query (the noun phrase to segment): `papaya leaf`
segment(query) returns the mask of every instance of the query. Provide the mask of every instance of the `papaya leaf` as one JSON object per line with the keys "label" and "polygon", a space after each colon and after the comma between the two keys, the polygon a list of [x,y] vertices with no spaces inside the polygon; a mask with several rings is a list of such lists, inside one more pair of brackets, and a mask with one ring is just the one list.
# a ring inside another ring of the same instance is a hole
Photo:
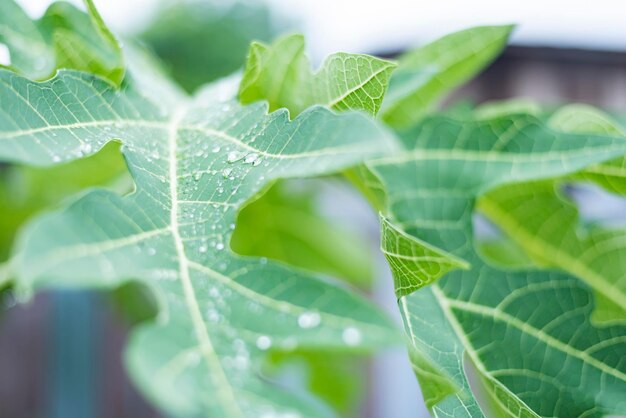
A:
{"label": "papaya leaf", "polygon": [[[553,114],[549,120],[550,125],[556,129],[568,132],[587,133],[597,133],[620,137],[626,142],[626,128],[606,113],[587,105],[574,104],[563,107]],[[626,195],[626,158],[623,157],[588,167],[572,176],[573,179],[593,182],[597,184],[611,192]]]}
{"label": "papaya leaf", "polygon": [[506,26],[492,26],[476,27],[453,33],[422,47],[410,51],[400,56],[398,67],[392,75],[381,113],[383,120],[389,125],[402,130],[416,123],[430,112],[443,96],[469,80],[490,64],[506,45],[513,26]]}
{"label": "papaya leaf", "polygon": [[399,303],[413,350],[418,353],[417,376],[429,399],[433,416],[484,416],[485,406],[477,402],[465,371],[465,355],[474,366],[481,388],[498,416],[586,416],[623,415],[626,411],[626,367],[622,360],[626,354],[625,326],[596,327],[590,320],[594,299],[591,290],[575,277],[559,271],[530,269],[503,270],[486,263],[476,252],[472,226],[472,214],[477,197],[499,185],[567,175],[584,167],[626,154],[626,144],[622,139],[609,136],[566,133],[552,130],[531,115],[516,115],[476,121],[458,121],[443,117],[429,118],[403,136],[406,153],[368,162],[368,166],[386,192],[387,218],[403,232],[466,261],[472,266],[469,270],[454,270],[436,282],[400,299]]}
{"label": "papaya leaf", "polygon": [[515,240],[537,264],[566,271],[586,281],[596,292],[594,319],[604,322],[626,320],[626,283],[622,280],[626,273],[626,247],[623,243],[626,239],[626,233],[622,230],[610,230],[596,226],[584,231],[580,229],[577,208],[559,193],[559,182],[546,181],[527,183],[495,189],[479,200],[478,208],[501,228],[504,232]]}
{"label": "papaya leaf", "polygon": [[[569,176],[565,179],[560,179],[503,187],[492,191],[479,200],[478,208],[493,221],[525,251],[539,265],[562,269],[586,281],[595,290],[596,300],[593,319],[602,322],[626,321],[626,283],[622,280],[626,273],[626,266],[622,261],[626,255],[626,246],[622,244],[626,233],[622,230],[593,226],[582,231],[576,206],[561,194],[561,190],[566,182],[580,180],[593,181],[611,191],[626,190],[626,172],[623,157],[599,164],[595,164]],[[622,128],[606,114],[587,105],[569,105],[557,111],[549,120],[550,125],[556,129],[577,133],[597,133],[620,137],[626,142]]]}
{"label": "papaya leaf", "polygon": [[129,280],[138,280],[153,290],[159,305],[158,321],[143,325],[133,332],[126,358],[133,380],[155,404],[174,416],[257,417],[261,414],[299,414],[313,417],[326,415],[305,400],[272,386],[258,376],[259,363],[267,349],[322,348],[344,350],[365,350],[397,341],[397,336],[386,317],[363,299],[304,272],[258,258],[237,256],[228,247],[237,210],[268,183],[280,178],[312,176],[336,171],[389,151],[395,145],[389,133],[364,115],[353,113],[339,115],[320,107],[312,107],[290,122],[286,110],[267,114],[267,104],[259,103],[245,107],[230,99],[220,98],[212,86],[173,107],[137,90],[131,77],[126,79],[121,90],[99,77],[78,72],[62,71],[46,83],[33,82],[5,70],[0,70],[0,101],[10,104],[0,110],[0,159],[43,167],[91,155],[113,139],[118,139],[135,184],[135,192],[125,197],[103,190],[89,191],[66,208],[40,217],[23,230],[13,264],[18,286],[25,290],[53,286],[115,288]]}
{"label": "papaya leaf", "polygon": [[469,265],[463,260],[457,258],[453,255],[441,250],[405,233],[383,216],[381,216],[381,248],[390,265],[394,280],[395,293],[398,298],[412,293],[422,287],[434,282],[449,272],[454,269],[468,269]]}
{"label": "papaya leaf", "polygon": [[286,107],[294,117],[313,104],[323,105],[336,110],[362,110],[373,115],[377,113],[382,103],[389,79],[396,64],[367,55],[340,53],[333,54],[326,59],[318,72],[313,73],[309,62],[304,52],[304,38],[300,35],[291,35],[279,39],[271,46],[256,42],[251,45],[239,92],[239,97],[242,103],[250,103],[259,100],[267,100],[270,104],[270,110]]}
{"label": "papaya leaf", "polygon": [[12,0],[3,0],[0,6],[0,42],[8,47],[11,58],[11,68],[29,78],[39,80],[49,78],[59,68],[87,71],[109,79],[117,85],[124,79],[125,67],[120,45],[104,23],[91,0],[84,0],[87,10],[86,14],[67,2],[54,2],[39,21],[32,21],[21,8]]}
{"label": "papaya leaf", "polygon": [[236,0],[226,6],[220,1],[195,1],[161,2],[156,17],[150,24],[148,28],[139,35],[165,64],[174,80],[180,85],[190,92],[207,83],[226,76],[238,70],[244,65],[248,48],[253,40],[268,41],[276,35],[276,17],[268,5],[264,3]]}

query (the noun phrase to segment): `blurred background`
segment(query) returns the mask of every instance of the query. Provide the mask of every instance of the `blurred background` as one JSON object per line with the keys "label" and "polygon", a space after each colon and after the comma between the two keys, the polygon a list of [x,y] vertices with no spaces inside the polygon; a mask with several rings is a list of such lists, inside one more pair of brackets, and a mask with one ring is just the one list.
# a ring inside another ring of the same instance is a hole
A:
{"label": "blurred background", "polygon": [[[453,31],[475,25],[518,23],[510,46],[489,69],[450,98],[448,102],[479,103],[520,96],[549,106],[571,101],[589,103],[619,114],[626,114],[626,5],[620,0],[597,0],[593,3],[565,0],[512,2],[447,0],[443,2],[336,0],[280,0],[254,1],[232,0],[95,0],[106,22],[122,37],[139,37],[163,59],[167,71],[190,93],[205,83],[230,74],[242,66],[251,39],[269,41],[283,32],[303,32],[313,63],[319,63],[327,54],[338,51],[361,52],[389,57]],[[121,353],[129,326],[152,315],[148,296],[145,305],[130,310],[124,299],[141,297],[141,290],[129,286],[110,294],[75,291],[52,292],[37,295],[30,303],[17,305],[10,289],[2,293],[0,317],[0,418],[129,418],[160,417],[133,388],[124,373]],[[246,209],[241,215],[232,245],[237,252],[287,260],[343,280],[367,293],[400,322],[389,272],[378,248],[378,218],[356,192],[338,178],[283,183],[271,189],[266,197]],[[319,353],[301,353],[301,358],[272,358],[267,371],[278,380],[308,387],[348,417],[383,418],[412,418],[428,416],[404,349],[400,347],[369,358],[329,357]],[[622,201],[609,201],[595,190],[585,190],[587,204],[580,209],[592,217],[611,219],[626,211]],[[279,230],[269,221],[273,215],[299,223],[304,219],[314,227]],[[18,1],[35,18],[46,10],[49,0],[22,0]],[[31,216],[37,209],[9,212],[17,218]],[[324,255],[317,252],[316,242],[332,242]],[[5,218],[2,235],[11,236],[15,232]],[[0,64],[9,58],[0,44]],[[5,257],[9,248],[0,248],[0,256]]]}

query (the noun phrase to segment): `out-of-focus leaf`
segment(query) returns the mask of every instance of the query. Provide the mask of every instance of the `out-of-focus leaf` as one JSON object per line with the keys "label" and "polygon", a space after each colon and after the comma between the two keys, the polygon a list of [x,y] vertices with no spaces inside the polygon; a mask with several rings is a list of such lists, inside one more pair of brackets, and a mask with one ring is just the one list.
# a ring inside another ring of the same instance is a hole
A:
{"label": "out-of-focus leaf", "polygon": [[[626,128],[618,123],[614,118],[599,110],[587,105],[574,104],[566,106],[560,109],[552,115],[549,121],[550,125],[556,129],[568,132],[589,133],[597,133],[620,137],[626,142]],[[606,162],[588,167],[575,174],[572,178],[582,180],[595,182],[609,191],[626,196],[626,158],[622,157]]]}
{"label": "out-of-focus leaf", "polygon": [[244,207],[237,217],[237,226],[232,237],[231,246],[235,252],[244,255],[261,256],[283,261],[298,267],[331,275],[358,286],[367,287],[372,281],[372,256],[366,239],[358,233],[331,221],[320,214],[314,202],[315,189],[298,191],[286,188],[284,182],[273,186],[258,199]]}
{"label": "out-of-focus leaf", "polygon": [[120,192],[130,191],[132,183],[126,174],[127,169],[117,144],[111,143],[99,152],[87,158],[65,164],[49,167],[36,168],[16,165],[10,165],[0,169],[0,260],[6,259],[9,255],[17,231],[21,225],[35,214],[47,208],[55,207],[63,200],[91,186],[106,186],[111,189]]}
{"label": "out-of-focus leaf", "polygon": [[303,375],[308,389],[317,395],[329,405],[343,417],[358,417],[358,407],[363,399],[367,379],[365,357],[361,355],[313,350],[298,350],[290,353],[277,352],[271,353],[269,357],[268,371],[270,375],[289,371],[294,368]]}
{"label": "out-of-focus leaf", "polygon": [[[609,230],[594,225],[585,231],[580,226],[576,207],[559,193],[564,179],[508,186],[494,190],[479,200],[479,208],[521,247],[538,265],[558,268],[585,280],[596,292],[594,319],[601,322],[621,321],[626,319],[626,283],[623,279],[626,275],[626,264],[621,262],[626,256],[626,236],[623,230]],[[595,133],[613,136],[626,142],[622,129],[609,116],[598,110],[585,105],[570,105],[556,112],[549,120],[550,125],[556,129],[574,133]],[[626,191],[626,173],[623,157],[607,162],[590,166],[568,177],[569,179],[593,181],[612,191]]]}
{"label": "out-of-focus leaf", "polygon": [[315,407],[297,397],[276,389],[257,377],[258,364],[267,348],[313,347],[340,350],[366,350],[396,341],[396,335],[387,318],[364,299],[302,271],[257,258],[237,256],[228,247],[237,210],[267,184],[279,178],[314,176],[336,171],[393,149],[394,143],[389,133],[365,115],[354,113],[337,114],[320,107],[311,108],[290,122],[286,110],[269,114],[263,103],[244,107],[232,100],[219,100],[211,87],[172,108],[138,91],[129,79],[120,91],[104,80],[81,72],[61,71],[49,82],[37,83],[0,69],[0,99],[13,105],[0,111],[0,159],[43,167],[91,155],[114,137],[123,142],[122,150],[137,189],[127,197],[104,191],[89,192],[62,211],[53,212],[34,221],[22,233],[14,271],[21,287],[70,286],[112,288],[134,278],[152,288],[160,305],[158,321],[144,325],[132,335],[126,362],[134,379],[148,397],[173,416],[258,417],[260,413],[324,416]]}
{"label": "out-of-focus leaf", "polygon": [[515,114],[530,114],[539,118],[543,115],[544,111],[538,103],[529,99],[518,98],[509,100],[493,102],[488,102],[481,105],[472,112],[471,117],[483,119],[490,119]]}
{"label": "out-of-focus leaf", "polygon": [[11,68],[31,79],[45,79],[51,77],[56,69],[62,68],[80,70],[97,74],[119,84],[124,77],[125,67],[120,46],[102,20],[91,0],[85,0],[88,13],[82,12],[67,2],[54,2],[39,21],[32,21],[13,0],[1,0],[0,5],[0,43],[4,43],[8,48],[11,56]]}
{"label": "out-of-focus leaf", "polygon": [[388,92],[383,103],[381,114],[384,121],[393,127],[402,128],[415,124],[437,105],[439,100],[447,93],[469,80],[487,66],[505,47],[513,26],[485,26],[467,29],[443,37],[425,46],[409,51],[400,57],[398,67],[391,78]]}
{"label": "out-of-focus leaf", "polygon": [[314,73],[305,54],[304,38],[300,35],[291,35],[279,39],[271,46],[255,42],[251,46],[238,95],[243,103],[250,103],[259,100],[268,100],[271,110],[286,107],[294,117],[312,105],[321,105],[338,110],[363,110],[373,115],[378,112],[384,96],[390,76],[396,65],[392,62],[361,54],[336,53],[326,58],[318,72]]}
{"label": "out-of-focus leaf", "polygon": [[243,67],[251,40],[269,41],[275,33],[270,12],[267,6],[259,3],[237,1],[227,6],[221,1],[187,1],[171,2],[160,11],[156,19],[144,33],[140,35],[156,53],[168,66],[174,79],[188,91],[193,91],[203,84],[228,75]]}
{"label": "out-of-focus leaf", "polygon": [[522,184],[495,189],[479,200],[478,208],[519,244],[537,264],[546,267],[556,267],[584,280],[593,288],[597,295],[595,304],[594,319],[604,322],[626,320],[626,283],[623,279],[626,275],[626,232],[622,230],[608,230],[596,227],[583,231],[580,226],[576,207],[559,195],[558,189],[559,185],[553,181],[547,181]]}
{"label": "out-of-focus leaf", "polygon": [[484,412],[472,393],[465,373],[464,354],[475,366],[478,379],[497,415],[533,417],[540,416],[591,416],[618,415],[626,413],[626,366],[622,360],[626,354],[625,326],[596,327],[590,320],[594,295],[582,282],[569,274],[552,270],[500,269],[488,264],[477,254],[474,242],[472,220],[475,198],[499,185],[560,176],[575,172],[585,167],[626,153],[626,141],[608,136],[571,134],[550,130],[533,116],[517,115],[488,120],[462,122],[441,117],[429,118],[404,137],[407,152],[367,163],[387,193],[387,214],[398,229],[470,263],[471,269],[452,271],[436,282],[400,299],[400,307],[413,348],[419,355],[418,377],[427,394],[433,415],[480,417]]}
{"label": "out-of-focus leaf", "polygon": [[491,263],[501,268],[510,268],[514,269],[525,268],[529,268],[533,265],[532,261],[518,244],[510,238],[505,236],[494,238],[481,239],[477,236],[477,251],[480,255]]}

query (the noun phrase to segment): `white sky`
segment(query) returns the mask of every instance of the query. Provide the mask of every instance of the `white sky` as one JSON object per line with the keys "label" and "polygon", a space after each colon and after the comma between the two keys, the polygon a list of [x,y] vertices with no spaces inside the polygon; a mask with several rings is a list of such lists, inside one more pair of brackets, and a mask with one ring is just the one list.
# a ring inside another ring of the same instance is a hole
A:
{"label": "white sky", "polygon": [[[452,31],[474,25],[515,23],[519,25],[513,37],[513,43],[621,50],[626,52],[626,0],[534,0],[518,1],[482,0],[265,0],[276,7],[281,13],[298,18],[301,22],[311,50],[317,58],[338,50],[357,52],[395,50],[428,40]],[[154,5],[160,0],[95,0],[105,19],[115,29],[127,32],[139,27],[149,19]],[[46,7],[49,0],[17,0],[32,12],[40,15]],[[218,0],[226,5],[234,0]]]}

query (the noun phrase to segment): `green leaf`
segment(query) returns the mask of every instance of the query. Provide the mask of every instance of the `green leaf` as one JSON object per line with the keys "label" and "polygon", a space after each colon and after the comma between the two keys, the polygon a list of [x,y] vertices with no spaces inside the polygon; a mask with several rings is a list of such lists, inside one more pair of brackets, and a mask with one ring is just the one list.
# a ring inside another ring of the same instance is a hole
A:
{"label": "green leaf", "polygon": [[409,235],[401,230],[383,216],[381,216],[381,248],[390,265],[394,280],[395,293],[398,298],[410,294],[419,289],[434,282],[454,269],[468,269],[469,265],[465,261],[432,246],[427,243]]}
{"label": "green leaf", "polygon": [[478,253],[492,264],[495,264],[503,268],[526,268],[533,265],[532,261],[518,244],[507,236],[499,236],[495,238],[486,238],[478,236],[476,244]]}
{"label": "green leaf", "polygon": [[285,106],[294,117],[305,109],[315,104],[322,105],[337,110],[362,110],[373,115],[377,113],[381,105],[391,73],[396,65],[391,62],[366,55],[357,54],[337,53],[327,57],[318,72],[313,73],[309,62],[304,52],[304,38],[300,35],[291,35],[279,39],[271,46],[256,42],[251,45],[239,92],[241,103],[251,103],[258,100],[268,100],[271,111]]}
{"label": "green leaf", "polygon": [[[604,134],[623,138],[626,142],[626,129],[606,113],[587,105],[575,104],[563,107],[553,114],[549,120],[550,125],[556,129],[568,132]],[[575,179],[594,182],[608,190],[615,193],[626,195],[626,158],[622,157],[606,162],[588,167],[571,177]]]}
{"label": "green leaf", "polygon": [[373,274],[372,255],[363,234],[345,227],[339,223],[331,221],[318,212],[314,200],[317,190],[316,186],[299,184],[297,188],[284,183],[278,183],[256,200],[245,206],[237,217],[237,226],[232,237],[231,246],[235,252],[244,255],[262,256],[282,261],[295,266],[330,275],[365,288],[371,283]]}
{"label": "green leaf", "polygon": [[585,231],[581,231],[576,207],[561,196],[559,192],[559,184],[551,181],[515,185],[496,189],[479,200],[478,208],[493,221],[534,259],[539,265],[558,268],[586,281],[597,293],[595,306],[594,319],[604,322],[626,320],[626,283],[622,280],[626,273],[626,230],[607,230],[597,226]]}
{"label": "green leaf", "polygon": [[381,114],[384,121],[393,127],[402,128],[415,124],[437,105],[439,100],[447,93],[469,80],[490,64],[505,46],[514,26],[488,26],[471,28],[448,35],[429,44],[406,53],[399,58],[399,64],[391,79]]}
{"label": "green leaf", "polygon": [[226,6],[218,1],[170,2],[160,9],[156,18],[140,36],[166,64],[175,80],[188,91],[194,91],[203,84],[228,75],[242,67],[245,61],[250,42],[254,40],[268,41],[273,37],[276,17],[271,14],[267,5],[238,0]]}
{"label": "green leaf", "polygon": [[51,167],[33,167],[9,165],[3,169],[0,176],[0,260],[8,259],[17,230],[32,216],[46,208],[53,208],[69,197],[91,186],[99,186],[122,192],[131,191],[132,183],[128,177],[126,166],[119,152],[119,146],[111,144],[93,156],[72,162]]}
{"label": "green leaf", "polygon": [[132,279],[141,281],[153,291],[160,307],[157,322],[145,324],[133,332],[126,360],[134,381],[155,404],[174,416],[258,417],[260,413],[300,414],[306,416],[326,416],[310,404],[258,378],[259,363],[267,349],[317,348],[363,350],[395,342],[397,337],[385,316],[363,299],[304,272],[264,259],[237,256],[228,248],[237,210],[263,187],[278,178],[312,176],[336,171],[383,153],[394,146],[389,134],[366,116],[354,113],[337,114],[315,106],[290,122],[286,110],[268,114],[264,103],[243,107],[231,99],[219,99],[219,89],[211,87],[171,108],[136,89],[130,78],[120,90],[98,77],[64,70],[49,82],[34,83],[7,71],[0,71],[0,100],[11,105],[0,110],[0,159],[44,166],[89,155],[116,137],[123,143],[122,150],[137,189],[126,197],[100,190],[90,191],[65,209],[42,216],[23,231],[14,267],[20,287],[74,286],[112,288]]}
{"label": "green leaf", "polygon": [[533,100],[521,98],[520,98],[501,101],[489,102],[480,105],[480,106],[473,110],[473,117],[481,119],[490,119],[508,116],[512,114],[530,114],[540,118],[544,112],[540,105]]}
{"label": "green leaf", "polygon": [[270,354],[270,363],[268,367],[270,375],[278,373],[298,372],[304,375],[308,389],[332,406],[334,410],[340,413],[342,417],[353,417],[358,416],[358,410],[362,403],[368,381],[366,357],[357,355],[353,353],[331,352],[318,350],[296,350],[298,351],[286,353],[276,352]]}
{"label": "green leaf", "polygon": [[[478,255],[474,244],[472,215],[475,199],[488,190],[503,184],[566,175],[582,168],[626,153],[626,143],[619,138],[597,135],[583,135],[552,131],[532,116],[518,115],[488,120],[462,122],[440,117],[428,119],[405,136],[404,142],[408,150],[403,154],[367,163],[387,192],[387,213],[393,223],[407,233],[469,262],[472,269],[452,271],[435,283],[400,299],[400,306],[413,349],[419,352],[422,364],[415,366],[429,371],[418,375],[421,384],[431,396],[432,413],[436,416],[483,416],[484,412],[474,396],[465,373],[464,354],[475,367],[483,390],[500,415],[527,416],[597,416],[626,414],[626,366],[622,360],[626,355],[625,326],[596,327],[589,319],[594,305],[592,291],[575,277],[553,270],[503,270],[488,264]],[[450,387],[459,389],[450,395]]]}
{"label": "green leaf", "polygon": [[[490,192],[479,201],[479,208],[521,247],[539,265],[559,268],[586,281],[596,292],[594,319],[601,322],[622,321],[626,319],[626,285],[621,278],[626,275],[626,264],[620,262],[626,254],[626,247],[621,243],[626,236],[623,230],[609,230],[597,226],[581,231],[577,208],[559,193],[565,179],[557,180],[503,187]],[[549,120],[550,126],[567,132],[596,133],[623,137],[622,131],[608,115],[586,105],[569,105],[556,112]],[[570,176],[574,180],[592,180],[612,191],[624,190],[626,171],[622,169],[624,157],[604,163],[593,165]]]}
{"label": "green leaf", "polygon": [[63,68],[87,71],[107,78],[118,85],[124,77],[124,62],[119,44],[105,25],[91,0],[85,0],[88,13],[82,12],[67,2],[54,2],[39,21],[32,21],[13,0],[3,0],[0,6],[0,43],[4,43],[8,48],[11,56],[11,68],[31,79],[46,79],[53,75],[56,69]]}

